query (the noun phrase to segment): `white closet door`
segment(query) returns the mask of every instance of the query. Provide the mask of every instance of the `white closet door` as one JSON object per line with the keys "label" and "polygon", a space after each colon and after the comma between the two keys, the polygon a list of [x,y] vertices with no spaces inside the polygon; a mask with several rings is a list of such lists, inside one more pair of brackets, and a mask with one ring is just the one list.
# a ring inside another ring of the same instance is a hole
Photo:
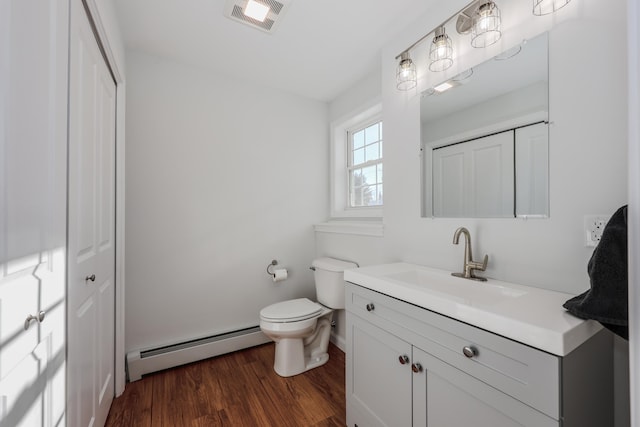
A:
{"label": "white closet door", "polygon": [[516,142],[515,146],[516,162],[516,216],[549,216],[549,188],[548,123],[539,123],[534,125],[524,127],[516,130]]}
{"label": "white closet door", "polygon": [[68,0],[0,0],[0,425],[24,427],[65,425],[65,285],[67,100]]}
{"label": "white closet door", "polygon": [[68,412],[69,426],[103,426],[114,395],[114,295],[115,259],[115,84],[100,51],[84,9],[81,0],[72,0],[70,45],[69,156],[69,194],[68,325]]}
{"label": "white closet door", "polygon": [[466,187],[465,154],[464,144],[457,144],[452,146],[438,149],[433,151],[433,202],[434,216],[439,217],[461,217],[465,216],[466,208],[466,199],[468,191]]}
{"label": "white closet door", "polygon": [[433,177],[434,215],[449,217],[514,217],[514,137],[513,130],[433,150]]}

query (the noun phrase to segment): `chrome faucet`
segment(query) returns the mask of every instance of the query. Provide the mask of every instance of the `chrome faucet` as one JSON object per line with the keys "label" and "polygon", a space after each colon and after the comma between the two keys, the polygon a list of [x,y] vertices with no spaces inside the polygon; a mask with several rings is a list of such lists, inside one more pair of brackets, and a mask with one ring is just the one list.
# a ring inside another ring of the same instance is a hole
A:
{"label": "chrome faucet", "polygon": [[455,231],[452,243],[458,245],[460,234],[463,234],[465,239],[464,264],[464,271],[461,273],[450,273],[454,276],[480,281],[486,281],[486,278],[476,276],[474,272],[476,270],[484,271],[486,269],[488,261],[488,255],[485,255],[482,263],[473,261],[470,233],[465,227],[460,227]]}

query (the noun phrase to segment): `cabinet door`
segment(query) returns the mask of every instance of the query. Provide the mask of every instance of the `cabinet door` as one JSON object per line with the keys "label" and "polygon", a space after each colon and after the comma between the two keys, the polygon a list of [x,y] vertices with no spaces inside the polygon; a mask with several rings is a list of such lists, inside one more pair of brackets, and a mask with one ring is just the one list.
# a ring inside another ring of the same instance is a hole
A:
{"label": "cabinet door", "polygon": [[[347,393],[347,426],[374,427],[379,426],[400,427],[412,425],[411,410],[412,401],[411,394],[411,346],[406,342],[348,312],[346,319],[347,329],[346,379]],[[401,356],[407,356],[408,361],[401,363]]]}
{"label": "cabinet door", "polygon": [[554,420],[513,398],[497,390],[419,349],[413,347],[413,364],[420,364],[421,369],[413,374],[413,425],[433,427],[465,427],[469,425],[499,427],[544,427],[559,426],[558,421]]}

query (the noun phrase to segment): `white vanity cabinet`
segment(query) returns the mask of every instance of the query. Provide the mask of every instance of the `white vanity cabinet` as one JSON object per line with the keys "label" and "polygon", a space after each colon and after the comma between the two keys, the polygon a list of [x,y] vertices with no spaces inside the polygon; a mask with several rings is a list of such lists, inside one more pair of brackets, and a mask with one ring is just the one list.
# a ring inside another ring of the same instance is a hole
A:
{"label": "white vanity cabinet", "polygon": [[454,427],[471,425],[496,427],[519,426],[539,427],[556,426],[604,427],[612,424],[612,396],[610,336],[607,332],[600,332],[565,357],[560,357],[352,283],[346,283],[347,334],[346,371],[347,423],[348,427],[404,426]]}

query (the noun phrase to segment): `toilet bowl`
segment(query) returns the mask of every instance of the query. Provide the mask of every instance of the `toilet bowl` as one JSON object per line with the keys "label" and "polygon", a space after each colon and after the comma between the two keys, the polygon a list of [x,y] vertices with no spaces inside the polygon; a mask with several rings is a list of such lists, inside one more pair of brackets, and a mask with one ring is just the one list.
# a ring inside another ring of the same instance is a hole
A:
{"label": "toilet bowl", "polygon": [[343,273],[345,269],[357,267],[358,264],[330,258],[321,258],[313,261],[312,266],[314,273],[318,302],[314,302],[306,298],[301,298],[279,302],[263,308],[260,312],[260,327],[263,333],[275,342],[275,353],[274,370],[279,376],[287,377],[299,374],[311,369],[325,364],[329,358],[327,351],[331,330],[331,323],[334,309],[344,309],[344,284]]}

